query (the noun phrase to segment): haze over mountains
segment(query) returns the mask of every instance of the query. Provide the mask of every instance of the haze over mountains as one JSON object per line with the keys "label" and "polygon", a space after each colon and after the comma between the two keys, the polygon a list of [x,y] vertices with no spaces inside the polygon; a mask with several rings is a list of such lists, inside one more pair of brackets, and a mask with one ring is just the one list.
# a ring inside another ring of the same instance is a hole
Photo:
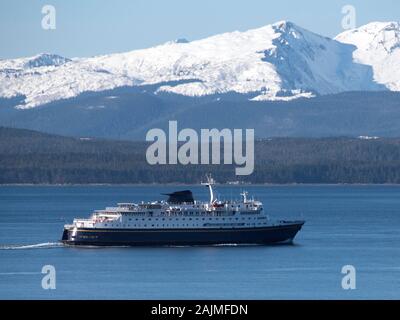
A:
{"label": "haze over mountains", "polygon": [[168,120],[179,120],[183,127],[247,127],[254,127],[259,137],[282,136],[378,135],[385,136],[400,135],[400,129],[397,125],[400,115],[399,97],[400,85],[400,25],[395,22],[375,22],[343,33],[332,39],[308,31],[290,22],[283,21],[248,31],[226,33],[191,42],[182,39],[147,49],[87,58],[66,58],[53,54],[41,54],[34,57],[4,60],[0,60],[0,125],[27,128],[69,135],[143,139],[146,131],[155,126],[166,127]]}

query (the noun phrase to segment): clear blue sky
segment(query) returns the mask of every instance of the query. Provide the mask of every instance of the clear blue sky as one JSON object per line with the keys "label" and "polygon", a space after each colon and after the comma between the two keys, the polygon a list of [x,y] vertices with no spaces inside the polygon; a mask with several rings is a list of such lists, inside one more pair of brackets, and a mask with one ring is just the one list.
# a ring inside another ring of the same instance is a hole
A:
{"label": "clear blue sky", "polygon": [[[258,27],[281,20],[289,20],[309,30],[328,36],[334,36],[341,31],[342,7],[349,3],[357,9],[357,26],[373,21],[400,21],[400,1],[396,0],[272,0],[248,0],[244,1],[230,0],[70,0],[0,0],[0,58],[7,58],[29,56],[43,52],[56,53],[69,57],[86,56],[127,51],[140,48],[144,48],[179,38],[193,40],[224,32]],[[56,30],[43,30],[41,26],[42,15],[41,9],[46,3],[56,7]]]}

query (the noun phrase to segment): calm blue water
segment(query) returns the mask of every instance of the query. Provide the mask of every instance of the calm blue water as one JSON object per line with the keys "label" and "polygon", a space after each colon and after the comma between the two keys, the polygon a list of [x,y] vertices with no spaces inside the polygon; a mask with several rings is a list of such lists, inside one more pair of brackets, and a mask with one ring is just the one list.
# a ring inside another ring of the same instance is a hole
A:
{"label": "calm blue water", "polygon": [[[0,189],[0,299],[9,299],[220,299],[360,299],[400,299],[400,186],[253,186],[246,189],[263,202],[272,218],[304,218],[307,222],[295,240],[295,245],[265,246],[164,247],[160,248],[81,248],[65,247],[55,244],[61,236],[63,224],[71,221],[75,217],[86,217],[94,210],[120,202],[160,199],[159,193],[183,189],[175,186],[98,186],[50,187],[4,186]],[[343,290],[341,286],[341,267],[349,264],[356,268],[356,290]],[[44,290],[41,286],[42,277],[41,270],[43,265],[53,265],[56,269],[56,290]],[[241,187],[218,186],[218,191],[228,198],[235,197],[241,191]],[[198,199],[207,199],[207,188],[191,187]]]}

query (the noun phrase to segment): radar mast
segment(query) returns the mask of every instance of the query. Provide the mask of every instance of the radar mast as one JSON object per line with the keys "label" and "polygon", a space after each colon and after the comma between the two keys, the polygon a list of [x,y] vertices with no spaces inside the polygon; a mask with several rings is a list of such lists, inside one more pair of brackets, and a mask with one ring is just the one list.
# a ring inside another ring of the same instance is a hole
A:
{"label": "radar mast", "polygon": [[215,196],[213,191],[213,187],[211,187],[215,184],[215,180],[212,178],[211,174],[207,174],[209,175],[206,175],[206,182],[203,182],[200,184],[204,185],[209,188],[210,198],[210,204],[212,204],[217,200]]}

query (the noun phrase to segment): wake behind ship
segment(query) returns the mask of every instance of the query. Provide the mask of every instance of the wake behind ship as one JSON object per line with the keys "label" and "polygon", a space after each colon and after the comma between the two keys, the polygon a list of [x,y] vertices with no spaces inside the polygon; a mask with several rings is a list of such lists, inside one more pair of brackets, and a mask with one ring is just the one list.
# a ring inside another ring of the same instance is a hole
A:
{"label": "wake behind ship", "polygon": [[66,244],[77,245],[115,246],[202,245],[229,244],[267,244],[291,242],[303,225],[305,221],[271,221],[265,213],[261,202],[247,197],[247,192],[242,192],[242,201],[219,201],[215,196],[213,188],[214,180],[208,176],[208,182],[203,184],[209,188],[210,196],[210,202],[203,202],[194,200],[192,192],[187,190],[170,193],[167,201],[159,201],[144,203],[119,203],[117,207],[109,207],[103,210],[96,210],[89,219],[74,219],[73,224],[65,225],[61,241]]}

